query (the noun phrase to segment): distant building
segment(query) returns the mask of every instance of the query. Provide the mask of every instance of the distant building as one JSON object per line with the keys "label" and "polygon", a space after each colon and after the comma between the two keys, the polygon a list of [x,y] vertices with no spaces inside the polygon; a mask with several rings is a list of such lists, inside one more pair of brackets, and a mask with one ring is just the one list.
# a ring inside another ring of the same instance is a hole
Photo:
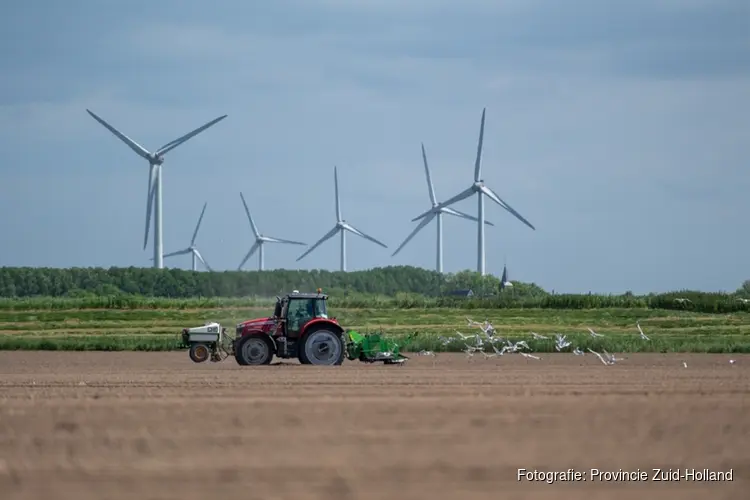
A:
{"label": "distant building", "polygon": [[461,290],[454,290],[447,293],[447,295],[465,297],[472,297],[474,294],[472,290],[470,289],[463,289]]}
{"label": "distant building", "polygon": [[500,280],[500,290],[502,290],[506,288],[507,287],[513,287],[513,284],[509,281],[508,277],[507,268],[504,264],[503,274]]}

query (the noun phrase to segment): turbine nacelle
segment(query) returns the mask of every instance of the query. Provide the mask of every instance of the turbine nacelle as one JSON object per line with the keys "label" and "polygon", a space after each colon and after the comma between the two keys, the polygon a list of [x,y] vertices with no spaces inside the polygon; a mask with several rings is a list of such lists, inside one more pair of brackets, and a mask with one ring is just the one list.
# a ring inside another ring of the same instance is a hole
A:
{"label": "turbine nacelle", "polygon": [[149,161],[151,165],[154,165],[159,166],[163,164],[165,159],[163,155],[159,155],[155,153],[154,153],[149,156]]}

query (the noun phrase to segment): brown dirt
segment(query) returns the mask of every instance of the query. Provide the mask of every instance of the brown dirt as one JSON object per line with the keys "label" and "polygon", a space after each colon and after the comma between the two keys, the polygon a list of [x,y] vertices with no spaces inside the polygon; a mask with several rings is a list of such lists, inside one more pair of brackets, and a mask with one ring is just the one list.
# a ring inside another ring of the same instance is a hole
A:
{"label": "brown dirt", "polygon": [[[87,499],[328,499],[562,499],[687,498],[742,499],[750,485],[750,357],[738,355],[631,355],[617,366],[602,366],[593,356],[543,355],[541,362],[514,356],[468,362],[462,354],[414,358],[403,368],[347,362],[340,368],[309,367],[291,363],[259,368],[239,368],[231,358],[216,364],[193,365],[186,353],[80,353],[0,352],[0,490],[4,500],[68,498]],[[517,482],[517,470],[645,470],[655,468],[733,470],[733,482],[595,482]]]}

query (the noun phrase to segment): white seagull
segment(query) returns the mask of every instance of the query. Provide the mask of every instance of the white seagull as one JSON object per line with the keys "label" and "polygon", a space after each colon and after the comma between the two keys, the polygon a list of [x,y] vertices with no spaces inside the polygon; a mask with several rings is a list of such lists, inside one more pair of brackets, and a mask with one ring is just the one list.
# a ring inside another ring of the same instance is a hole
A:
{"label": "white seagull", "polygon": [[599,359],[604,365],[609,365],[613,364],[613,363],[605,359],[602,355],[597,352],[592,350],[593,349],[588,348],[588,351],[596,355]]}
{"label": "white seagull", "polygon": [[556,336],[556,342],[555,347],[557,351],[560,351],[570,346],[571,342],[566,339],[566,336],[558,334]]}
{"label": "white seagull", "polygon": [[589,328],[588,329],[589,331],[591,336],[594,337],[604,337],[604,335],[596,332],[593,329]]}
{"label": "white seagull", "polygon": [[645,340],[649,340],[651,339],[647,336],[646,336],[641,327],[639,323],[637,321],[637,327],[640,333],[640,335],[641,339]]}

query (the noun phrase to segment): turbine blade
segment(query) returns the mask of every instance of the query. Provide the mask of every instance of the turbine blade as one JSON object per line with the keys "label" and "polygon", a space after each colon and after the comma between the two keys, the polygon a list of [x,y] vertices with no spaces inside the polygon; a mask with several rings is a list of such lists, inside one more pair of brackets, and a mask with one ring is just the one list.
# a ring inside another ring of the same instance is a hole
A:
{"label": "turbine blade", "polygon": [[337,222],[341,222],[342,220],[339,190],[337,171],[337,167],[335,165],[334,170],[335,194],[335,200],[336,210]]}
{"label": "turbine blade", "polygon": [[288,244],[302,245],[304,246],[308,245],[305,243],[296,241],[270,237],[265,237],[266,241],[279,243]]}
{"label": "turbine blade", "polygon": [[193,246],[195,242],[205,211],[207,206],[207,202],[205,202],[197,224],[192,237],[191,242],[191,246]]}
{"label": "turbine blade", "polygon": [[196,258],[198,258],[209,271],[213,271],[212,269],[205,260],[197,249],[193,249],[192,251]]}
{"label": "turbine blade", "polygon": [[156,168],[160,168],[158,165],[150,164],[150,167],[148,183],[147,202],[146,213],[146,218],[143,249],[145,250],[147,245],[153,208],[153,203],[155,196],[156,186],[153,179]]}
{"label": "turbine blade", "polygon": [[256,239],[261,237],[261,236],[252,218],[249,210],[243,195],[240,191],[240,195],[250,224],[253,232],[256,237]]}
{"label": "turbine blade", "polygon": [[492,190],[486,186],[482,186],[482,192],[486,195],[496,203],[509,212],[522,222],[533,230],[535,230],[535,227],[514,209],[504,201]]}
{"label": "turbine blade", "polygon": [[422,220],[418,226],[414,229],[394,252],[393,251],[392,257],[396,255],[410,240],[434,218],[436,214],[434,212]]}
{"label": "turbine blade", "polygon": [[437,205],[437,202],[433,184],[431,178],[430,170],[429,169],[423,142],[421,146],[423,160],[426,176],[428,186],[428,190],[431,202],[433,206]]}
{"label": "turbine blade", "polygon": [[311,247],[299,257],[295,260],[299,261],[310,253],[323,243],[335,235],[340,229],[338,225],[337,225],[319,240]]}
{"label": "turbine blade", "polygon": [[483,139],[485,123],[486,108],[484,108],[482,113],[479,138],[477,150],[477,154],[475,162],[475,169],[474,178],[475,182],[479,182],[481,179],[481,159],[483,144]]}
{"label": "turbine blade", "polygon": [[146,159],[150,160],[151,156],[150,152],[131,139],[127,136],[116,129],[90,110],[86,109],[87,112],[97,121],[106,128],[113,134],[119,138],[135,152],[140,156]]}
{"label": "turbine blade", "polygon": [[250,249],[238,267],[238,271],[242,269],[242,268],[251,256],[256,252],[259,247],[259,244],[257,240],[251,247]]}
{"label": "turbine blade", "polygon": [[[183,250],[173,252],[171,253],[165,254],[161,257],[166,258],[191,253],[192,249],[188,248]],[[153,259],[154,258],[150,259],[153,260]]]}
{"label": "turbine blade", "polygon": [[386,245],[373,237],[370,236],[357,229],[348,223],[344,223],[343,226],[345,229],[366,239],[383,247],[387,249],[387,245]]}
{"label": "turbine blade", "polygon": [[438,205],[439,208],[444,208],[463,200],[469,197],[474,194],[475,190],[473,184],[472,186],[451,198],[443,202]]}
{"label": "turbine blade", "polygon": [[410,221],[414,222],[425,217],[430,214],[436,212],[436,207],[434,207],[414,218]]}
{"label": "turbine blade", "polygon": [[[444,213],[469,220],[476,222],[478,219],[475,217],[468,214],[452,208],[450,207],[446,207],[442,209],[443,213]],[[495,226],[492,222],[485,220],[485,224],[491,226]]]}
{"label": "turbine blade", "polygon": [[193,137],[227,117],[229,115],[223,115],[209,122],[187,134],[166,144],[156,151],[156,155],[161,155],[165,154],[188,140]]}

